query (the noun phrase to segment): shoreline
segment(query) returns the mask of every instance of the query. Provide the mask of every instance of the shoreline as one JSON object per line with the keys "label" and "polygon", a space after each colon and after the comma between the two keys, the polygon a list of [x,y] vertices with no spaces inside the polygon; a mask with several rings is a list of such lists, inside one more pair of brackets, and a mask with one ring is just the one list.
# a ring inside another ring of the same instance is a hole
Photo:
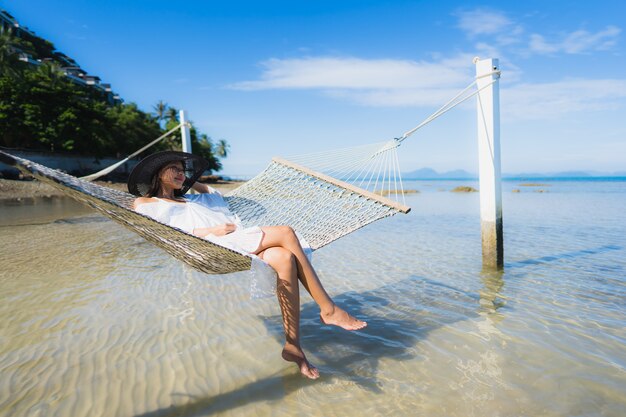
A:
{"label": "shoreline", "polygon": [[[0,179],[0,201],[5,202],[19,202],[25,199],[42,198],[54,198],[67,197],[63,192],[49,185],[37,180],[14,180]],[[214,183],[206,183],[210,186],[222,192],[227,192],[242,185],[245,181],[219,181]],[[127,192],[127,187],[126,183],[119,182],[99,181],[94,181],[95,184],[121,191]]]}
{"label": "shoreline", "polygon": [[[18,204],[37,199],[65,198],[66,194],[54,187],[38,180],[12,180],[0,178],[0,203],[16,203]],[[232,180],[219,180],[215,181],[202,181],[223,193],[227,193],[232,190],[238,187],[248,181]],[[511,189],[511,193],[520,193],[524,189],[529,192],[548,192],[548,190],[540,187],[548,187],[552,184],[534,183],[522,183],[517,185],[518,188]],[[126,182],[105,181],[92,181],[95,184],[120,191],[127,192],[127,186]],[[437,191],[446,191],[456,193],[473,193],[479,191],[471,186],[457,186],[456,188],[450,189],[440,189]],[[406,189],[401,194],[419,194],[421,190],[415,189]],[[388,195],[393,192],[390,190],[383,190],[381,195]]]}

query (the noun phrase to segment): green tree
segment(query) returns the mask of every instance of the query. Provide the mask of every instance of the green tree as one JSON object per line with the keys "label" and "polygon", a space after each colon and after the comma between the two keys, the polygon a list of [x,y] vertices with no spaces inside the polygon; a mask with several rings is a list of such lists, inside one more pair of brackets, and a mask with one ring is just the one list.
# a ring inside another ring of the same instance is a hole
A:
{"label": "green tree", "polygon": [[15,36],[11,29],[0,28],[0,76],[8,76],[12,78],[18,78],[27,64],[19,60],[19,53],[22,52],[27,54],[32,52],[32,45],[29,43]]}
{"label": "green tree", "polygon": [[166,113],[168,109],[168,104],[166,103],[162,100],[160,100],[153,106],[154,114],[154,115],[156,119],[159,124],[166,119]]}
{"label": "green tree", "polygon": [[[66,76],[59,66],[59,58],[62,54],[54,52],[54,46],[49,42],[34,35],[24,32],[18,37],[9,31],[0,31],[0,147],[70,152],[98,157],[111,156],[121,157],[130,154],[179,124],[178,110],[161,100],[153,108],[154,114],[143,112],[134,103],[122,104],[111,104],[106,93],[101,89],[83,84]],[[229,145],[222,139],[216,146],[208,135],[200,132],[190,123],[191,142],[194,153],[202,156],[209,161],[211,171],[219,171],[222,167],[218,156],[227,157]],[[149,151],[182,148],[179,130]],[[35,65],[19,60],[19,53],[32,54],[34,59],[48,58],[41,64]]]}
{"label": "green tree", "polygon": [[14,148],[20,147],[23,144],[32,145],[29,140],[29,136],[24,122],[23,115],[24,110],[23,106],[24,98],[24,83],[15,80],[12,76],[6,74],[0,77],[0,144],[5,147]]}
{"label": "green tree", "polygon": [[107,111],[107,117],[115,150],[118,157],[125,156],[134,152],[162,134],[160,126],[154,118],[138,109],[137,104],[132,103],[110,107]]}
{"label": "green tree", "polygon": [[230,146],[226,140],[222,139],[220,139],[217,144],[217,146],[215,152],[218,157],[222,157],[224,158],[228,156],[230,150]]}
{"label": "green tree", "polygon": [[61,73],[55,63],[44,63],[38,67],[24,72],[21,95],[17,104],[21,111],[18,117],[23,123],[26,129],[26,140],[20,147],[42,148],[52,151],[68,151],[87,152],[96,156],[104,156],[111,145],[111,136],[107,130],[106,115],[107,106],[102,96],[92,88],[76,85]]}
{"label": "green tree", "polygon": [[214,151],[214,146],[211,139],[208,135],[204,134],[198,135],[196,129],[192,127],[191,132],[191,137],[192,147],[193,153],[201,156],[206,159],[209,163],[209,168],[208,168],[211,172],[215,171],[219,171],[223,168],[221,162]]}
{"label": "green tree", "polygon": [[170,106],[167,110],[166,113],[166,118],[169,124],[173,122],[178,123],[179,111],[179,110],[175,108]]}

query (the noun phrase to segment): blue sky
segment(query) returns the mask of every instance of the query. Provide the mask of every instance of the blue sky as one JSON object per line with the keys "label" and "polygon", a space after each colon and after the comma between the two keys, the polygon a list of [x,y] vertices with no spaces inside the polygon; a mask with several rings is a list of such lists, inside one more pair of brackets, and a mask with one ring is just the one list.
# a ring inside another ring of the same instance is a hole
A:
{"label": "blue sky", "polygon": [[[262,169],[273,155],[287,156],[388,140],[409,130],[473,80],[474,73],[473,56],[500,59],[502,169],[507,173],[588,170],[609,172],[626,170],[626,59],[625,50],[626,3],[619,1],[432,2],[420,1],[324,1],[296,2],[196,1],[174,2],[156,1],[0,0],[0,6],[14,15],[19,22],[55,44],[56,48],[77,60],[85,70],[107,82],[126,100],[149,112],[158,99],[187,110],[195,125],[215,139],[228,139],[232,154],[224,162],[224,174],[250,176]],[[399,149],[404,172],[427,166],[440,171],[462,169],[477,173],[476,115],[475,102],[471,100],[417,132]]]}

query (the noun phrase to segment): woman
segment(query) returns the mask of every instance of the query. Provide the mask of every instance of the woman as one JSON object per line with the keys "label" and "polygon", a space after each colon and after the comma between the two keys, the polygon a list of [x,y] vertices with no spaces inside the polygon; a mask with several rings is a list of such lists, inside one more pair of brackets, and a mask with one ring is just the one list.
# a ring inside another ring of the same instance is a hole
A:
{"label": "woman", "polygon": [[[182,152],[166,151],[153,154],[142,160],[131,172],[128,183],[129,192],[138,196],[134,203],[134,210],[203,238],[259,256],[277,272],[277,295],[281,309],[286,341],[282,351],[282,359],[296,363],[302,375],[312,379],[319,378],[319,372],[307,359],[300,345],[299,321],[300,314],[299,281],[320,307],[320,319],[323,324],[335,325],[347,330],[358,330],[367,326],[366,322],[356,319],[335,304],[325,290],[310,262],[306,256],[295,232],[289,226],[267,226],[243,228],[238,217],[232,213],[219,193],[206,185],[195,182],[209,164],[202,158]],[[201,194],[183,196],[191,188]]]}

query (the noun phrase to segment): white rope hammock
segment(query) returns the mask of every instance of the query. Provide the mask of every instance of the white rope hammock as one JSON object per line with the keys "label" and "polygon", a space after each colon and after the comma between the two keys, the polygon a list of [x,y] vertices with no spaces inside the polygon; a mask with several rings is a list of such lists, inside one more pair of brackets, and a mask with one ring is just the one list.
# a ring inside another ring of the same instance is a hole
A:
{"label": "white rope hammock", "polygon": [[[408,213],[411,209],[406,206],[397,150],[401,143],[416,131],[496,82],[498,78],[474,92],[469,92],[476,80],[416,127],[389,141],[330,151],[292,157],[287,160],[275,157],[267,168],[254,178],[225,196],[231,210],[239,215],[245,225],[289,225],[304,237],[313,249],[317,249],[374,221],[400,213]],[[110,172],[130,158],[144,151],[175,131],[177,126],[120,162],[87,177],[77,178],[30,161],[0,151],[0,161],[14,166],[53,186],[130,229],[200,271],[220,274],[250,269],[252,258],[247,254],[238,252],[199,238],[140,214],[132,209],[134,195],[93,184],[88,181]],[[386,198],[387,195],[402,202]]]}
{"label": "white rope hammock", "polygon": [[[275,159],[266,170],[225,197],[232,211],[238,214],[246,225],[290,225],[305,238],[313,250],[317,249],[372,222],[410,209],[386,198],[368,193],[355,187],[288,162]],[[69,196],[89,206],[140,235],[180,260],[205,273],[220,274],[248,270],[252,264],[252,256],[210,242],[136,212],[131,208],[136,196],[83,180],[25,159],[0,151],[0,161],[9,164],[62,191]]]}

